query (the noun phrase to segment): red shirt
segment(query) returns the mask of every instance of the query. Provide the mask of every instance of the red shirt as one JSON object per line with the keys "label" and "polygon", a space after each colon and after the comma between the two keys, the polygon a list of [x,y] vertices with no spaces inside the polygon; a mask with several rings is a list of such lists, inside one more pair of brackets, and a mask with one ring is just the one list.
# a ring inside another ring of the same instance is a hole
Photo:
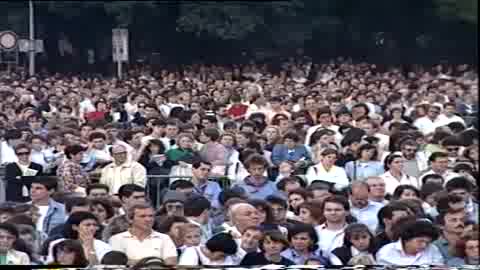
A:
{"label": "red shirt", "polygon": [[234,104],[227,110],[227,114],[232,117],[234,118],[238,117],[245,116],[246,113],[248,109],[248,106],[243,104]]}

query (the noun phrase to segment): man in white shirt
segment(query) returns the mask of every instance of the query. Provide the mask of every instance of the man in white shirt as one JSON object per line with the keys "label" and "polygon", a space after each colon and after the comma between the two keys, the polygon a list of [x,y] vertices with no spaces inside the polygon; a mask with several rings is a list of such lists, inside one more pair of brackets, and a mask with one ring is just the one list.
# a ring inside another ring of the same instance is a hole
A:
{"label": "man in white shirt", "polygon": [[347,226],[346,217],[350,208],[348,201],[342,196],[335,195],[325,199],[323,206],[323,212],[326,222],[322,224],[315,227],[315,229],[318,235],[319,242],[318,244],[323,256],[328,257],[334,249],[343,245],[344,234],[344,230]]}
{"label": "man in white shirt", "polygon": [[378,150],[386,151],[390,150],[389,149],[390,136],[384,134],[378,133],[379,126],[372,120],[371,119],[367,119],[367,120],[362,122],[361,128],[366,132],[366,136],[370,136],[375,137],[379,139],[379,144],[378,142],[380,149]]}
{"label": "man in white shirt", "polygon": [[133,265],[140,260],[146,257],[154,256],[163,259],[166,265],[176,265],[177,259],[177,253],[175,244],[169,236],[165,234],[157,232],[152,229],[154,221],[154,209],[150,206],[146,204],[135,204],[127,212],[131,224],[128,231],[117,234],[111,237],[109,242],[113,250],[124,252],[127,256],[129,261],[129,265]]}
{"label": "man in white shirt", "polygon": [[369,187],[367,183],[362,181],[354,181],[351,185],[349,194],[352,207],[351,208],[351,214],[361,223],[365,224],[369,228],[372,233],[375,233],[378,225],[378,220],[377,215],[379,211],[384,205],[380,203],[368,200],[369,194]]}
{"label": "man in white shirt", "polygon": [[442,152],[435,152],[430,155],[429,160],[431,169],[423,173],[419,179],[421,183],[423,178],[423,177],[430,174],[437,174],[442,176],[446,183],[453,178],[457,177],[461,176],[460,175],[448,169],[449,160],[448,159],[448,153]]}
{"label": "man in white shirt", "polygon": [[379,265],[444,265],[444,260],[439,250],[432,242],[438,238],[439,232],[430,221],[413,219],[401,225],[400,232],[400,236],[398,241],[386,245],[377,252],[376,258]]}
{"label": "man in white shirt", "polygon": [[446,116],[442,114],[441,113],[441,108],[438,106],[433,105],[429,107],[427,115],[423,117],[421,117],[414,121],[413,125],[416,127],[425,135],[429,134],[434,132],[436,128],[445,125]]}
{"label": "man in white shirt", "polygon": [[455,103],[451,102],[444,104],[445,123],[444,121],[443,125],[447,125],[454,122],[459,122],[466,126],[464,119],[457,115],[456,116],[457,110]]}

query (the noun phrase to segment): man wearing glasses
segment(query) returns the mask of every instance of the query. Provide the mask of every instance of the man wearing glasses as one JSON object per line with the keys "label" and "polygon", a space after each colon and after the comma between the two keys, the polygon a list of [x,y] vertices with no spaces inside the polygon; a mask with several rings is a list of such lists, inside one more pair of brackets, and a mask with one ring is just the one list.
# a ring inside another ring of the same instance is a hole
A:
{"label": "man wearing glasses", "polygon": [[102,171],[100,183],[107,185],[113,194],[117,193],[120,187],[125,184],[135,184],[145,188],[146,178],[146,169],[139,163],[135,161],[128,161],[127,154],[127,150],[125,146],[121,145],[115,145],[110,148],[110,152],[113,158],[114,162],[106,166]]}

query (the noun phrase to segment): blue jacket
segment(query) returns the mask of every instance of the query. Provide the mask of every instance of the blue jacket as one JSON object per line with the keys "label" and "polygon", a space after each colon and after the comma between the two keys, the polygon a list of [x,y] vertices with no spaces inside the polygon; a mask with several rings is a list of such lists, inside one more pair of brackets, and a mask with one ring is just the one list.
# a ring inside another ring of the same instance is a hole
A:
{"label": "blue jacket", "polygon": [[307,149],[304,145],[299,145],[294,148],[290,153],[286,145],[280,144],[276,144],[278,145],[275,145],[272,151],[271,159],[274,165],[278,166],[282,161],[289,161],[296,162],[303,158],[305,158],[305,160],[310,160],[310,155]]}
{"label": "blue jacket", "polygon": [[281,196],[277,188],[275,183],[266,179],[265,180],[264,184],[260,186],[255,186],[249,182],[250,175],[243,180],[235,185],[243,189],[246,193],[250,200],[251,199],[261,199],[263,200],[270,195],[274,195]]}
{"label": "blue jacket", "polygon": [[66,213],[65,206],[62,204],[57,202],[52,199],[49,199],[47,213],[44,220],[43,221],[43,231],[46,235],[50,234],[51,230],[61,224],[64,224],[66,220]]}

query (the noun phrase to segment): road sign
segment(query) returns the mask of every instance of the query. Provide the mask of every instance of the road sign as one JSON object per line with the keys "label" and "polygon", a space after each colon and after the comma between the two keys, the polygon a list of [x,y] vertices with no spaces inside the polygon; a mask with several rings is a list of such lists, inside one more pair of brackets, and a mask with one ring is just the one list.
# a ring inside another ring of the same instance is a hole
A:
{"label": "road sign", "polygon": [[20,52],[29,52],[33,50],[37,53],[42,53],[44,50],[44,45],[43,40],[36,40],[33,42],[32,42],[28,39],[19,39],[18,42],[18,47]]}
{"label": "road sign", "polygon": [[113,61],[115,62],[124,61],[124,62],[128,61],[129,56],[128,49],[128,29],[122,29],[118,28],[112,30],[112,45],[113,52],[112,50]]}
{"label": "road sign", "polygon": [[0,32],[0,48],[6,50],[11,50],[16,48],[17,47],[18,39],[17,35],[12,31],[2,31],[4,32]]}

